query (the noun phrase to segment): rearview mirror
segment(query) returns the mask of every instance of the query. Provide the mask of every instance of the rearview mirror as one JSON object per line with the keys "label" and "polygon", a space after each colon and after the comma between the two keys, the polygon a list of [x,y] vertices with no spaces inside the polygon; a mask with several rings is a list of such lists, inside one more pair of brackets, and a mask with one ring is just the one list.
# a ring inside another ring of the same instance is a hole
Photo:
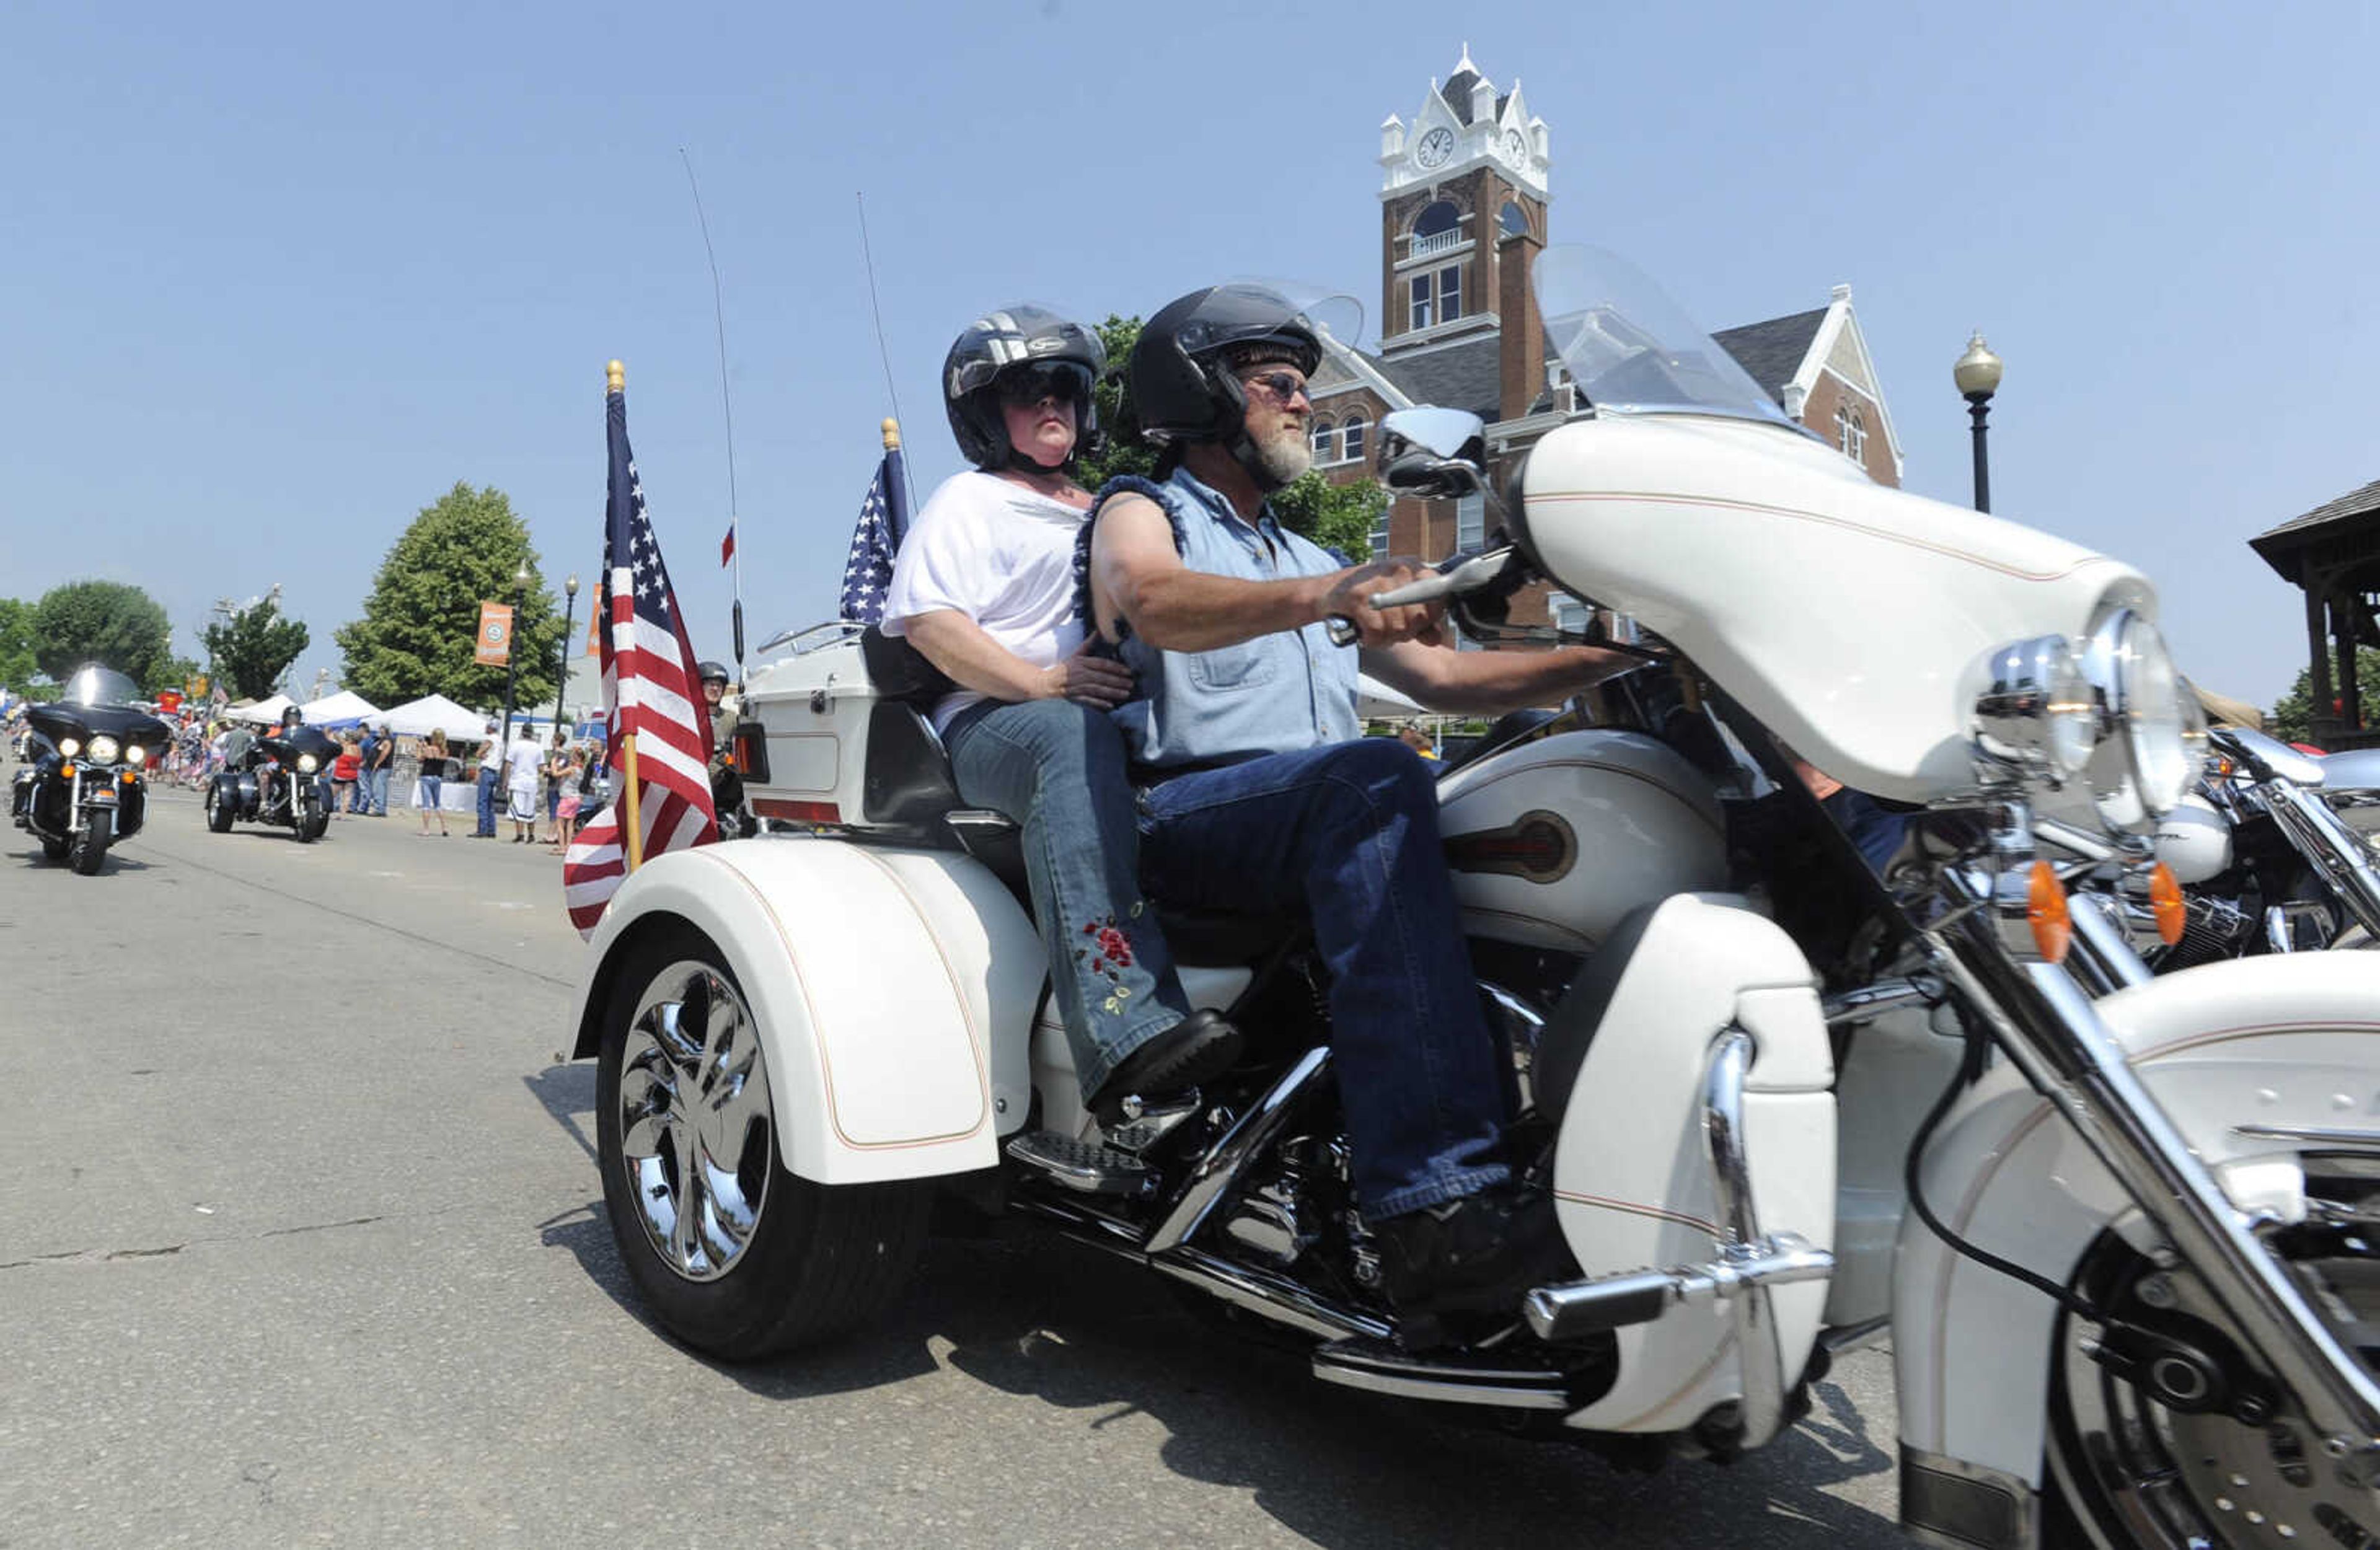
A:
{"label": "rearview mirror", "polygon": [[1430,406],[1420,406],[1390,412],[1380,422],[1384,461],[1394,454],[1391,449],[1398,443],[1429,452],[1441,458],[1463,457],[1468,452],[1476,462],[1476,450],[1473,445],[1484,439],[1484,421],[1475,414]]}
{"label": "rearview mirror", "polygon": [[1484,491],[1484,422],[1475,414],[1432,406],[1419,406],[1390,412],[1380,422],[1379,472],[1383,482],[1394,490],[1433,498],[1456,498]]}

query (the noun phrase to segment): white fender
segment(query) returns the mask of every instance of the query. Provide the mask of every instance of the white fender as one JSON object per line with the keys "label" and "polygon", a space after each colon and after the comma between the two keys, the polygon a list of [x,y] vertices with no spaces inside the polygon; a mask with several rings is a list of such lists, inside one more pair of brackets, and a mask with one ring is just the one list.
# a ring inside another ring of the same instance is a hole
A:
{"label": "white fender", "polygon": [[624,882],[592,939],[576,1056],[594,1054],[619,964],[644,925],[662,914],[681,917],[719,946],[753,1011],[766,1054],[782,1154],[793,1173],[827,1184],[950,1175],[996,1165],[998,1135],[1021,1127],[1029,1107],[1028,1050],[1034,1010],[1046,974],[1042,946],[1026,912],[985,866],[961,853],[860,845],[822,838],[768,838],[704,846],[655,858]]}
{"label": "white fender", "polygon": [[[1554,1167],[1557,1210],[1567,1242],[1588,1276],[1711,1262],[1720,1239],[1703,1123],[1703,1078],[1715,1038],[1731,1025],[1745,1029],[1756,1042],[1742,1108],[1755,1203],[1763,1232],[1797,1231],[1822,1250],[1832,1246],[1837,1146],[1831,1051],[1809,964],[1783,929],[1725,895],[1676,895],[1658,906],[1627,960],[1586,1052],[1561,1122]],[[1668,1432],[1690,1426],[1715,1405],[1742,1394],[1726,1308],[1678,1306],[1657,1321],[1619,1331],[1620,1375],[1611,1391],[1570,1417],[1568,1424],[1598,1431]],[[1770,1290],[1790,1384],[1803,1370],[1818,1330],[1828,1286],[1820,1281]]]}
{"label": "white fender", "polygon": [[[2368,1127],[2380,1118],[2380,963],[2360,952],[2259,956],[2186,970],[2107,998],[2096,1008],[2150,1092],[2240,1207],[2302,1214],[2302,1180],[2285,1144],[2234,1135],[2237,1123]],[[1902,1447],[2041,1484],[2055,1306],[2048,1298],[1956,1254],[1912,1214],[1899,1234],[1893,1331]],[[1946,1118],[1920,1168],[1926,1199],[1938,1217],[1972,1243],[2062,1283],[2097,1236],[2134,1212],[2131,1201],[2045,1101],[2003,1060]]]}

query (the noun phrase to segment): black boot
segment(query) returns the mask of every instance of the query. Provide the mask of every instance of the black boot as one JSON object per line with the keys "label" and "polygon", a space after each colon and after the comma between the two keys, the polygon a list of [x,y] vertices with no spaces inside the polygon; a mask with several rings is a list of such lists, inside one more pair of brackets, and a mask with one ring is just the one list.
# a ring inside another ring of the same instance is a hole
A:
{"label": "black boot", "polygon": [[1575,1266],[1561,1238],[1550,1199],[1506,1184],[1378,1223],[1373,1231],[1379,1247],[1384,1286],[1401,1316],[1470,1312],[1518,1315],[1521,1300],[1533,1288],[1575,1277]]}
{"label": "black boot", "polygon": [[1127,1096],[1158,1101],[1225,1073],[1237,1062],[1243,1044],[1239,1032],[1212,1009],[1201,1009],[1173,1027],[1157,1035],[1130,1053],[1085,1103],[1103,1128],[1112,1128],[1123,1118],[1121,1106]]}

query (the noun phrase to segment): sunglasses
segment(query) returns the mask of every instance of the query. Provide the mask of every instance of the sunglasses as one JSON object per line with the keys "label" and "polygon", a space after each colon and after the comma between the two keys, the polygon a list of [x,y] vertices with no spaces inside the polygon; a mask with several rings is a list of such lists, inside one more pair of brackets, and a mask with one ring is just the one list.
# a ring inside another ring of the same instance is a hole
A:
{"label": "sunglasses", "polygon": [[1297,397],[1306,396],[1311,404],[1308,383],[1299,376],[1283,371],[1255,374],[1242,380],[1245,386],[1262,387],[1273,397],[1285,406]]}
{"label": "sunglasses", "polygon": [[1001,400],[1010,405],[1027,406],[1041,403],[1044,399],[1078,400],[1088,396],[1089,374],[1081,367],[1064,362],[1025,366],[1002,372],[996,382]]}

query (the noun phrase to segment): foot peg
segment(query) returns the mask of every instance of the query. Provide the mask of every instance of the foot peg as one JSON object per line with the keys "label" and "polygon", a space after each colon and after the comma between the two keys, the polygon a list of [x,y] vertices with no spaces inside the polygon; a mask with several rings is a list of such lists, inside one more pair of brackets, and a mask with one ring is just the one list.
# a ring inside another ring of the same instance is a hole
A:
{"label": "foot peg", "polygon": [[1780,1231],[1742,1252],[1705,1265],[1624,1273],[1532,1290],[1524,1302],[1524,1312],[1531,1327],[1542,1340],[1557,1341],[1655,1321],[1678,1303],[1707,1304],[1742,1296],[1756,1288],[1828,1279],[1833,1268],[1833,1256],[1793,1233]]}
{"label": "foot peg", "polygon": [[1004,1153],[1012,1161],[1060,1187],[1080,1193],[1129,1196],[1146,1193],[1156,1185],[1156,1173],[1130,1154],[1111,1146],[1069,1138],[1046,1130],[1019,1134],[1007,1143]]}

